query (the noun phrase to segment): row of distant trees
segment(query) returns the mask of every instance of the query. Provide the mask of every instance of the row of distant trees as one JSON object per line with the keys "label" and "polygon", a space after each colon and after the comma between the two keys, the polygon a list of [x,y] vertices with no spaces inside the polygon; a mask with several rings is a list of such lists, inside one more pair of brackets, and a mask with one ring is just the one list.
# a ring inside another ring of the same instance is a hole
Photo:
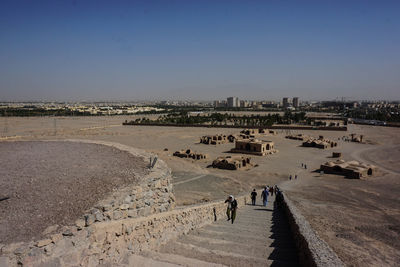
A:
{"label": "row of distant trees", "polygon": [[305,112],[292,113],[289,110],[282,115],[278,114],[256,115],[244,115],[242,116],[229,113],[198,114],[195,116],[190,116],[187,111],[177,113],[173,113],[162,115],[157,120],[151,120],[147,118],[139,118],[131,122],[133,123],[140,124],[164,124],[187,125],[199,124],[222,125],[249,126],[253,126],[268,127],[274,124],[286,124],[299,123],[301,122],[306,123],[307,121]]}
{"label": "row of distant trees", "polygon": [[361,109],[356,109],[348,111],[345,115],[346,117],[360,119],[371,120],[375,120],[387,122],[400,122],[400,117],[399,110],[398,110],[394,108],[388,108],[375,110],[373,109],[363,109],[359,108]]}
{"label": "row of distant trees", "polygon": [[48,110],[41,108],[3,108],[1,109],[0,110],[0,116],[6,117],[7,116],[16,116],[20,117],[33,116],[88,116],[92,115],[88,112],[75,112],[66,109]]}

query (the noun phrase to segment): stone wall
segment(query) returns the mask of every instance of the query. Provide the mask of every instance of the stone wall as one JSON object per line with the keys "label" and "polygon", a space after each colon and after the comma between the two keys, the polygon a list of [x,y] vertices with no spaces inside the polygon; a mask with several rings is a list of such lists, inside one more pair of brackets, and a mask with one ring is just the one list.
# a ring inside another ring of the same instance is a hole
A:
{"label": "stone wall", "polygon": [[[52,258],[61,256],[56,249],[68,251],[79,243],[90,245],[91,239],[89,239],[96,224],[108,223],[116,221],[121,221],[131,218],[131,219],[169,211],[173,209],[175,205],[175,198],[173,192],[171,171],[163,160],[158,160],[154,167],[143,177],[139,177],[138,183],[127,186],[112,193],[99,202],[78,219],[76,220],[75,225],[63,227],[61,233],[56,226],[46,229],[46,234],[43,240],[5,245],[0,244],[0,266],[5,265],[5,262],[11,261],[13,266],[19,262],[26,264],[30,262],[40,262],[42,258]],[[144,151],[126,146],[116,143],[97,141],[77,140],[65,140],[71,142],[83,142],[111,146],[137,156],[143,157],[145,161],[149,161],[150,157],[154,156]],[[71,241],[74,245],[70,248]]]}
{"label": "stone wall", "polygon": [[276,196],[276,201],[279,207],[284,209],[288,219],[293,236],[295,240],[297,249],[299,253],[299,260],[302,266],[328,267],[345,266],[344,264],[326,242],[321,239],[314,231],[309,223],[294,205],[287,196],[287,195],[282,192]]}
{"label": "stone wall", "polygon": [[[118,220],[128,218],[135,218],[172,210],[175,205],[175,198],[173,193],[172,178],[171,171],[165,162],[159,159],[155,165],[145,177],[140,177],[138,184],[134,184],[126,187],[115,192],[97,204],[76,222],[76,227],[86,227],[94,223],[105,221]],[[154,157],[154,155],[138,149],[116,143],[97,141],[69,140],[67,141],[94,143],[104,145],[112,146],[121,150],[143,158],[149,162],[150,157]]]}
{"label": "stone wall", "polygon": [[[126,263],[129,256],[142,250],[154,248],[193,229],[203,226],[221,218],[225,218],[226,208],[224,201],[219,201],[206,204],[180,208],[174,210],[137,218],[128,218],[98,222],[85,227],[68,229],[61,234],[54,235],[49,238],[27,246],[27,244],[3,248],[0,260],[0,266],[15,266],[19,264],[23,266],[76,266],[80,265],[87,266],[97,266],[101,264],[111,266]],[[239,207],[246,204],[246,196],[237,198]]]}

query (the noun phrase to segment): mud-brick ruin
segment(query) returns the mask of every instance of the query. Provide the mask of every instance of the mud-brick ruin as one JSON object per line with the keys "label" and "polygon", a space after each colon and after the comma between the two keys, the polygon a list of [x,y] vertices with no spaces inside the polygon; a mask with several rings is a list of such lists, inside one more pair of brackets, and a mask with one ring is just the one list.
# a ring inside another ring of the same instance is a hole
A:
{"label": "mud-brick ruin", "polygon": [[351,134],[350,135],[351,139],[349,139],[353,142],[355,142],[362,143],[363,141],[364,136],[362,135],[358,135],[353,133]]}
{"label": "mud-brick ruin", "polygon": [[228,156],[226,157],[219,157],[215,160],[213,161],[212,166],[214,168],[224,169],[231,170],[242,170],[250,168],[254,166],[250,163],[251,159],[252,158],[240,156],[230,157],[232,156]]}
{"label": "mud-brick ruin", "polygon": [[186,150],[182,150],[174,152],[173,155],[174,156],[182,158],[189,158],[197,160],[206,159],[208,157],[207,154],[198,153],[194,153],[192,150],[188,149]]}
{"label": "mud-brick ruin", "polygon": [[311,138],[304,142],[302,144],[303,147],[315,147],[321,149],[323,149],[332,148],[337,146],[337,142],[327,139],[324,139],[323,136],[321,136],[317,139]]}
{"label": "mud-brick ruin", "polygon": [[217,134],[219,135],[210,135],[202,136],[200,139],[200,143],[204,144],[208,144],[215,145],[222,144],[230,142],[234,142],[235,138],[233,135],[229,135],[229,136],[221,134]]}
{"label": "mud-brick ruin", "polygon": [[271,141],[263,141],[255,139],[251,139],[247,140],[237,140],[235,143],[235,148],[231,149],[231,152],[236,153],[252,154],[253,155],[263,156],[268,154],[272,154],[277,152],[278,151],[274,149],[274,143]]}
{"label": "mud-brick ruin", "polygon": [[269,130],[261,128],[259,129],[245,129],[240,132],[239,137],[242,139],[252,139],[256,138],[256,136],[261,134],[265,135],[269,134],[270,135],[275,135],[278,133],[274,130]]}
{"label": "mud-brick ruin", "polygon": [[373,165],[357,162],[359,161],[349,161],[347,162],[343,160],[338,160],[334,161],[328,162],[320,166],[320,170],[325,173],[342,175],[348,178],[357,179],[370,176],[374,174],[377,170],[377,167]]}
{"label": "mud-brick ruin", "polygon": [[262,134],[277,135],[277,131],[273,130],[270,130],[261,128],[257,130],[256,133]]}
{"label": "mud-brick ruin", "polygon": [[242,139],[248,139],[255,138],[257,133],[258,135],[259,133],[259,131],[255,129],[245,129],[240,132],[239,137]]}

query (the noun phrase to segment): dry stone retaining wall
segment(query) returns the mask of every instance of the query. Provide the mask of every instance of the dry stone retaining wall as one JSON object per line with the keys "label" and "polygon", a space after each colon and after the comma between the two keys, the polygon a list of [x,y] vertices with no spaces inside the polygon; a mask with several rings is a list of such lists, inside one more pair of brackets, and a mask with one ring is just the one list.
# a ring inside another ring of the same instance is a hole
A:
{"label": "dry stone retaining wall", "polygon": [[330,248],[328,244],[317,235],[309,223],[289,199],[286,194],[282,193],[279,198],[278,195],[276,200],[279,206],[284,209],[289,221],[291,231],[295,240],[297,249],[299,254],[299,260],[302,266],[325,267],[336,267],[345,266],[334,251]]}
{"label": "dry stone retaining wall", "polygon": [[[149,172],[145,177],[139,177],[138,183],[123,188],[114,192],[98,203],[91,209],[86,212],[81,218],[76,221],[74,226],[64,227],[61,232],[49,230],[46,238],[42,240],[29,242],[23,242],[6,245],[0,244],[0,266],[7,266],[6,263],[10,263],[12,267],[20,263],[28,266],[39,265],[42,260],[47,258],[58,262],[61,259],[80,244],[90,245],[93,226],[102,223],[109,223],[115,221],[120,221],[130,218],[136,218],[164,212],[172,210],[175,205],[175,198],[173,192],[171,171],[164,161],[158,160],[154,167]],[[130,153],[136,156],[144,157],[145,161],[149,160],[152,155],[141,150],[115,143],[97,141],[77,140],[68,140],[66,141],[93,143],[111,146]]]}
{"label": "dry stone retaining wall", "polygon": [[[153,169],[151,169],[149,174],[139,180],[138,184],[129,186],[115,192],[108,197],[97,204],[94,208],[90,210],[79,220],[75,223],[79,227],[88,226],[96,222],[118,220],[126,218],[135,218],[172,210],[175,204],[175,198],[173,193],[172,178],[171,171],[164,161],[158,160]],[[145,161],[149,161],[150,157],[154,157],[154,155],[138,149],[116,143],[97,141],[67,140],[75,142],[86,142],[112,146],[137,156],[143,157]]]}
{"label": "dry stone retaining wall", "polygon": [[[203,226],[221,218],[225,218],[226,208],[224,201],[219,201],[206,204],[182,208],[138,218],[129,218],[99,222],[86,227],[79,228],[77,227],[39,242],[34,246],[22,246],[10,247],[3,249],[3,257],[0,257],[0,266],[14,266],[18,264],[25,266],[97,266],[101,264],[112,266],[120,264],[126,264],[130,255],[145,249],[152,249],[169,240],[196,228]],[[246,196],[237,198],[239,207],[246,204]]]}

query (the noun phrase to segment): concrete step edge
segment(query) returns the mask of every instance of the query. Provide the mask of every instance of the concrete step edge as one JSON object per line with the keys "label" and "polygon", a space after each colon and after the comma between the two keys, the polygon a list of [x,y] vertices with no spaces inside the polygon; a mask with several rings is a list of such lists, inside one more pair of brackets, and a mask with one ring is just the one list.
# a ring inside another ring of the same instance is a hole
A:
{"label": "concrete step edge", "polygon": [[151,258],[155,260],[172,264],[176,264],[180,266],[185,266],[189,267],[193,266],[202,267],[225,267],[226,265],[215,263],[208,262],[193,258],[186,257],[181,255],[169,253],[164,253],[156,251],[142,251],[141,253],[143,256]]}

